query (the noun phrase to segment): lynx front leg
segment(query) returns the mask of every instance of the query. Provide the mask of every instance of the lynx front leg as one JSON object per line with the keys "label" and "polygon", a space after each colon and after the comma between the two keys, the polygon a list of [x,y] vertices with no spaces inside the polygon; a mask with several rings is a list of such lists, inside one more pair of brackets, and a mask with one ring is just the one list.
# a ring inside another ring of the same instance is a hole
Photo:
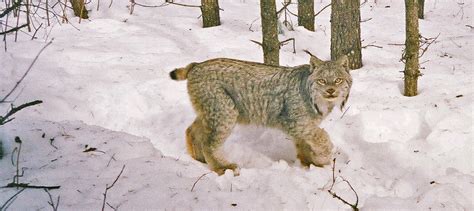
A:
{"label": "lynx front leg", "polygon": [[321,167],[325,165],[330,164],[331,161],[333,145],[330,140],[329,136],[326,131],[316,126],[312,125],[301,125],[295,128],[289,129],[288,133],[293,139],[295,143],[297,151],[297,155],[300,160],[302,165],[307,166],[311,164]]}

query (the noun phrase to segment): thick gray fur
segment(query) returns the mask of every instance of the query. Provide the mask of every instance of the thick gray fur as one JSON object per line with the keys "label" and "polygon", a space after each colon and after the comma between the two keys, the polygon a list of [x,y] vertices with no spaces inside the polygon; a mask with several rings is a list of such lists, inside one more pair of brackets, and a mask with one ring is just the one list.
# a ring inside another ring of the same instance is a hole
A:
{"label": "thick gray fur", "polygon": [[337,104],[342,108],[347,100],[352,83],[352,79],[349,73],[347,57],[343,57],[336,61],[323,61],[311,55],[310,64],[293,67],[280,67],[270,66],[259,63],[223,58],[209,60],[199,63],[192,63],[185,67],[176,69],[169,74],[176,80],[188,80],[187,85],[190,98],[198,117],[187,130],[186,135],[188,151],[194,159],[207,163],[211,169],[222,175],[226,169],[238,170],[237,165],[229,162],[221,155],[220,148],[236,124],[252,124],[280,129],[291,137],[296,146],[298,158],[304,166],[314,165],[321,166],[331,163],[333,145],[326,131],[319,127],[320,123],[332,110]]}

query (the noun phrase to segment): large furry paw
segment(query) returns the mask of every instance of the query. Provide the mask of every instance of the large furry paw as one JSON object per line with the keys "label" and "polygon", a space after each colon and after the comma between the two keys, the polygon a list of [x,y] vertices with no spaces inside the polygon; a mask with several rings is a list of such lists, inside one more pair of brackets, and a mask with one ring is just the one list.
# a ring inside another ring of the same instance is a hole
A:
{"label": "large furry paw", "polygon": [[211,169],[219,175],[219,176],[224,174],[227,169],[233,170],[234,176],[238,176],[240,173],[240,169],[237,164],[233,163],[230,164],[224,166],[216,167],[215,167]]}

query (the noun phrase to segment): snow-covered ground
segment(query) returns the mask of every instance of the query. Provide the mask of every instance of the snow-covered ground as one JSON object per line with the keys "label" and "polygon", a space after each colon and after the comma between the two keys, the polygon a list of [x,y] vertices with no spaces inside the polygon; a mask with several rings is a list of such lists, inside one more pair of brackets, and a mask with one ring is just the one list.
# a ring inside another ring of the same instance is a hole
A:
{"label": "snow-covered ground", "polygon": [[[91,19],[78,24],[72,17],[73,25],[54,26],[48,38],[54,38],[53,44],[46,49],[16,93],[16,104],[39,99],[45,101],[41,105],[20,111],[15,120],[0,128],[0,136],[7,154],[0,162],[0,186],[10,183],[16,171],[10,160],[12,150],[19,145],[13,141],[16,135],[23,140],[19,165],[25,172],[19,181],[33,185],[61,185],[60,189],[50,191],[54,199],[60,195],[59,210],[101,210],[106,184],[111,185],[125,164],[124,172],[107,194],[107,203],[121,210],[228,210],[342,210],[351,208],[326,192],[332,184],[332,167],[303,169],[298,163],[292,143],[279,131],[248,126],[236,128],[224,147],[228,156],[242,167],[240,176],[234,177],[231,172],[218,176],[186,153],[184,132],[195,116],[187,96],[185,82],[170,81],[167,72],[192,62],[218,57],[226,57],[262,62],[261,48],[248,40],[261,40],[258,0],[220,0],[222,26],[202,29],[199,9],[175,6],[152,8],[135,7],[134,13],[129,16],[126,1],[115,1],[109,9],[109,2],[101,1],[101,10],[90,12]],[[334,111],[322,125],[329,133],[337,149],[335,175],[337,180],[333,191],[353,204],[355,195],[341,177],[347,179],[359,195],[359,208],[369,210],[385,209],[426,210],[431,209],[472,210],[474,182],[473,161],[473,32],[472,5],[472,0],[444,0],[426,1],[426,18],[420,21],[420,33],[426,37],[440,36],[421,59],[423,76],[419,80],[419,96],[403,97],[403,63],[399,62],[404,40],[404,1],[372,0],[361,6],[363,45],[373,44],[383,48],[369,47],[363,49],[364,68],[352,71],[354,82],[346,112]],[[316,17],[316,33],[295,26],[295,31],[284,30],[279,40],[295,37],[297,54],[293,54],[291,44],[281,48],[281,65],[293,66],[307,63],[309,58],[302,50],[307,49],[323,59],[330,59],[330,9]],[[50,32],[38,32],[40,39],[32,41],[21,35],[17,43],[8,35],[8,52],[0,51],[0,96],[4,96],[22,75],[45,42],[44,37]],[[48,194],[44,190],[26,189],[11,203],[10,210],[50,210]],[[0,206],[19,190],[10,188],[0,188]],[[328,0],[316,1],[316,11],[328,4]],[[139,3],[157,5],[157,1],[147,0]],[[2,104],[2,115],[10,105]],[[98,149],[91,152],[82,152],[92,147]],[[199,4],[197,0],[184,3]]]}

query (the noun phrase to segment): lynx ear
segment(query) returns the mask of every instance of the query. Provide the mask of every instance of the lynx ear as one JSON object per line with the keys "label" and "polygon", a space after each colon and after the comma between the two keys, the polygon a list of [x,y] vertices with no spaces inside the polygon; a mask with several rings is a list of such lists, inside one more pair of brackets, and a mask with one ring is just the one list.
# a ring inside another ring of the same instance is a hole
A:
{"label": "lynx ear", "polygon": [[315,56],[307,50],[305,50],[303,51],[310,55],[310,65],[312,70],[316,67],[317,67],[324,63],[325,62],[321,60]]}
{"label": "lynx ear", "polygon": [[347,55],[344,55],[342,56],[336,60],[336,63],[341,66],[345,68],[347,70],[349,70],[349,60]]}

